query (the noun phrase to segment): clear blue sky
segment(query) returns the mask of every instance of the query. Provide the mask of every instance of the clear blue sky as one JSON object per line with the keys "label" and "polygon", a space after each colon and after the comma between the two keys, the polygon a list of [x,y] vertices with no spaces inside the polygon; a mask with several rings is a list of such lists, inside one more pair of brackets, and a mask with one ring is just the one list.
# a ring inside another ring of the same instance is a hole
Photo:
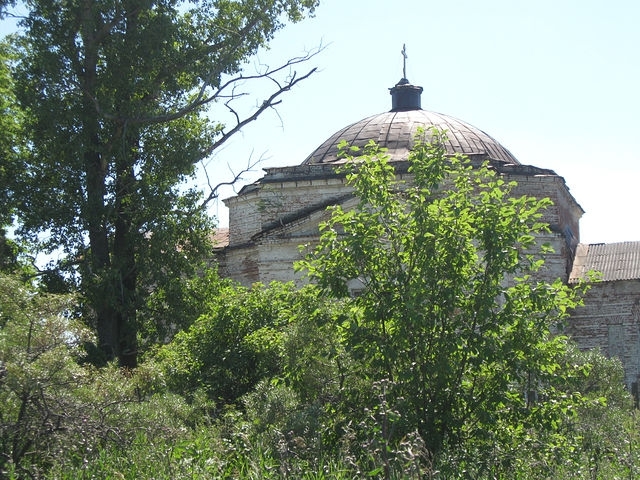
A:
{"label": "clear blue sky", "polygon": [[[227,163],[239,169],[250,155],[267,157],[262,166],[296,165],[332,133],[356,120],[390,109],[389,90],[402,76],[401,45],[407,44],[407,76],[412,83],[423,86],[422,108],[458,117],[494,136],[523,163],[552,169],[564,177],[572,193],[586,212],[581,223],[581,241],[589,243],[640,240],[640,223],[636,212],[640,204],[640,5],[637,0],[542,0],[537,2],[510,0],[411,0],[397,1],[369,0],[322,0],[315,17],[279,31],[268,52],[260,52],[259,60],[272,65],[324,43],[326,49],[298,72],[317,65],[319,72],[286,95],[277,115],[270,113],[248,127],[231,145],[218,152],[212,174],[224,179]],[[225,223],[223,209],[218,212]],[[259,178],[258,171],[250,179]]]}

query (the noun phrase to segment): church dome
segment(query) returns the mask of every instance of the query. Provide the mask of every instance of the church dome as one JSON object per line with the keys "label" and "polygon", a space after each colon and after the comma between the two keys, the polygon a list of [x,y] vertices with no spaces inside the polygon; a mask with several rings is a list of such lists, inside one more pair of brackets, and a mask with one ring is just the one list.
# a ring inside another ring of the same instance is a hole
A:
{"label": "church dome", "polygon": [[413,145],[416,132],[421,127],[428,131],[432,126],[446,132],[444,146],[449,154],[459,153],[472,157],[483,157],[507,164],[520,164],[516,158],[504,147],[493,138],[481,130],[465,122],[450,116],[421,109],[420,102],[421,87],[413,86],[404,77],[390,92],[392,96],[392,110],[365,118],[336,132],[310,154],[302,164],[337,164],[345,161],[338,157],[338,144],[344,140],[350,146],[363,147],[372,140],[382,147],[387,149],[392,161],[406,160],[409,152]]}

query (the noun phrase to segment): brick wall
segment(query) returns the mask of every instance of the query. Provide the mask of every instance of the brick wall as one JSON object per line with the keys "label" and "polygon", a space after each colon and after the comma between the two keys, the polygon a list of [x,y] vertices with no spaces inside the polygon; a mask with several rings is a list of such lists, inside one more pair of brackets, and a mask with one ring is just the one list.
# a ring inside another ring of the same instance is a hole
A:
{"label": "brick wall", "polygon": [[620,358],[624,366],[625,372],[625,378],[628,386],[640,380],[640,280],[626,280],[622,281],[594,283],[584,297],[584,306],[577,308],[572,314],[567,326],[567,332],[581,349],[589,349],[598,348],[607,356]]}

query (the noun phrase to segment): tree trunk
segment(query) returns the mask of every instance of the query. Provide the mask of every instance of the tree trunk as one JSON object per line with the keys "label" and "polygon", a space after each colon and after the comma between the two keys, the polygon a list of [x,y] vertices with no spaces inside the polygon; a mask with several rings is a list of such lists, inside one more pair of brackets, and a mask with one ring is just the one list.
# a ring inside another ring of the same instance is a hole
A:
{"label": "tree trunk", "polygon": [[89,293],[96,317],[96,327],[99,346],[108,362],[118,356],[118,326],[115,320],[116,311],[110,300],[112,290],[108,285],[111,263],[108,238],[107,214],[105,202],[106,188],[107,162],[101,150],[100,125],[94,102],[97,89],[97,77],[98,45],[96,44],[94,10],[92,0],[86,0],[83,5],[81,22],[82,52],[82,70],[79,76],[81,82],[83,95],[82,104],[82,128],[85,141],[83,158],[86,178],[86,209],[85,216],[89,239],[89,250],[86,254],[89,280]]}
{"label": "tree trunk", "polygon": [[136,182],[133,166],[135,162],[135,154],[137,143],[137,134],[125,134],[125,143],[131,145],[128,149],[117,156],[116,181],[116,206],[115,233],[113,250],[114,266],[117,273],[116,281],[118,289],[115,300],[118,304],[117,323],[119,336],[118,341],[118,357],[121,366],[134,369],[137,365],[137,266],[135,254],[135,238],[137,234],[134,223],[135,216],[134,212],[139,206],[135,200]]}

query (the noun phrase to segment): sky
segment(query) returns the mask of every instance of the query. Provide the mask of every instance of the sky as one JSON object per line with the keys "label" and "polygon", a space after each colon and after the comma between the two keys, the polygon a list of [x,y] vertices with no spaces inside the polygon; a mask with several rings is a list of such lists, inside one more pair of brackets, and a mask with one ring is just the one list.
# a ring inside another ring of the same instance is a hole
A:
{"label": "sky", "polygon": [[[276,112],[268,112],[215,154],[208,171],[214,182],[227,180],[230,169],[238,171],[251,159],[262,157],[261,167],[298,165],[332,133],[358,120],[391,109],[389,90],[402,76],[402,46],[406,43],[408,80],[423,87],[422,108],[456,117],[488,133],[513,153],[521,163],[551,169],[564,178],[574,197],[586,212],[581,221],[581,243],[640,241],[640,221],[636,211],[640,201],[640,2],[636,0],[539,0],[534,2],[514,0],[322,0],[314,16],[279,30],[267,50],[259,52],[246,67],[249,74],[257,63],[274,65],[323,45],[323,50],[308,62],[295,68],[300,75],[317,66],[318,71],[285,95]],[[213,208],[223,226],[228,222],[223,205]],[[252,182],[263,174],[259,169],[244,178]],[[264,93],[258,89],[253,102],[260,102]],[[222,197],[233,195],[233,191],[226,190]]]}

